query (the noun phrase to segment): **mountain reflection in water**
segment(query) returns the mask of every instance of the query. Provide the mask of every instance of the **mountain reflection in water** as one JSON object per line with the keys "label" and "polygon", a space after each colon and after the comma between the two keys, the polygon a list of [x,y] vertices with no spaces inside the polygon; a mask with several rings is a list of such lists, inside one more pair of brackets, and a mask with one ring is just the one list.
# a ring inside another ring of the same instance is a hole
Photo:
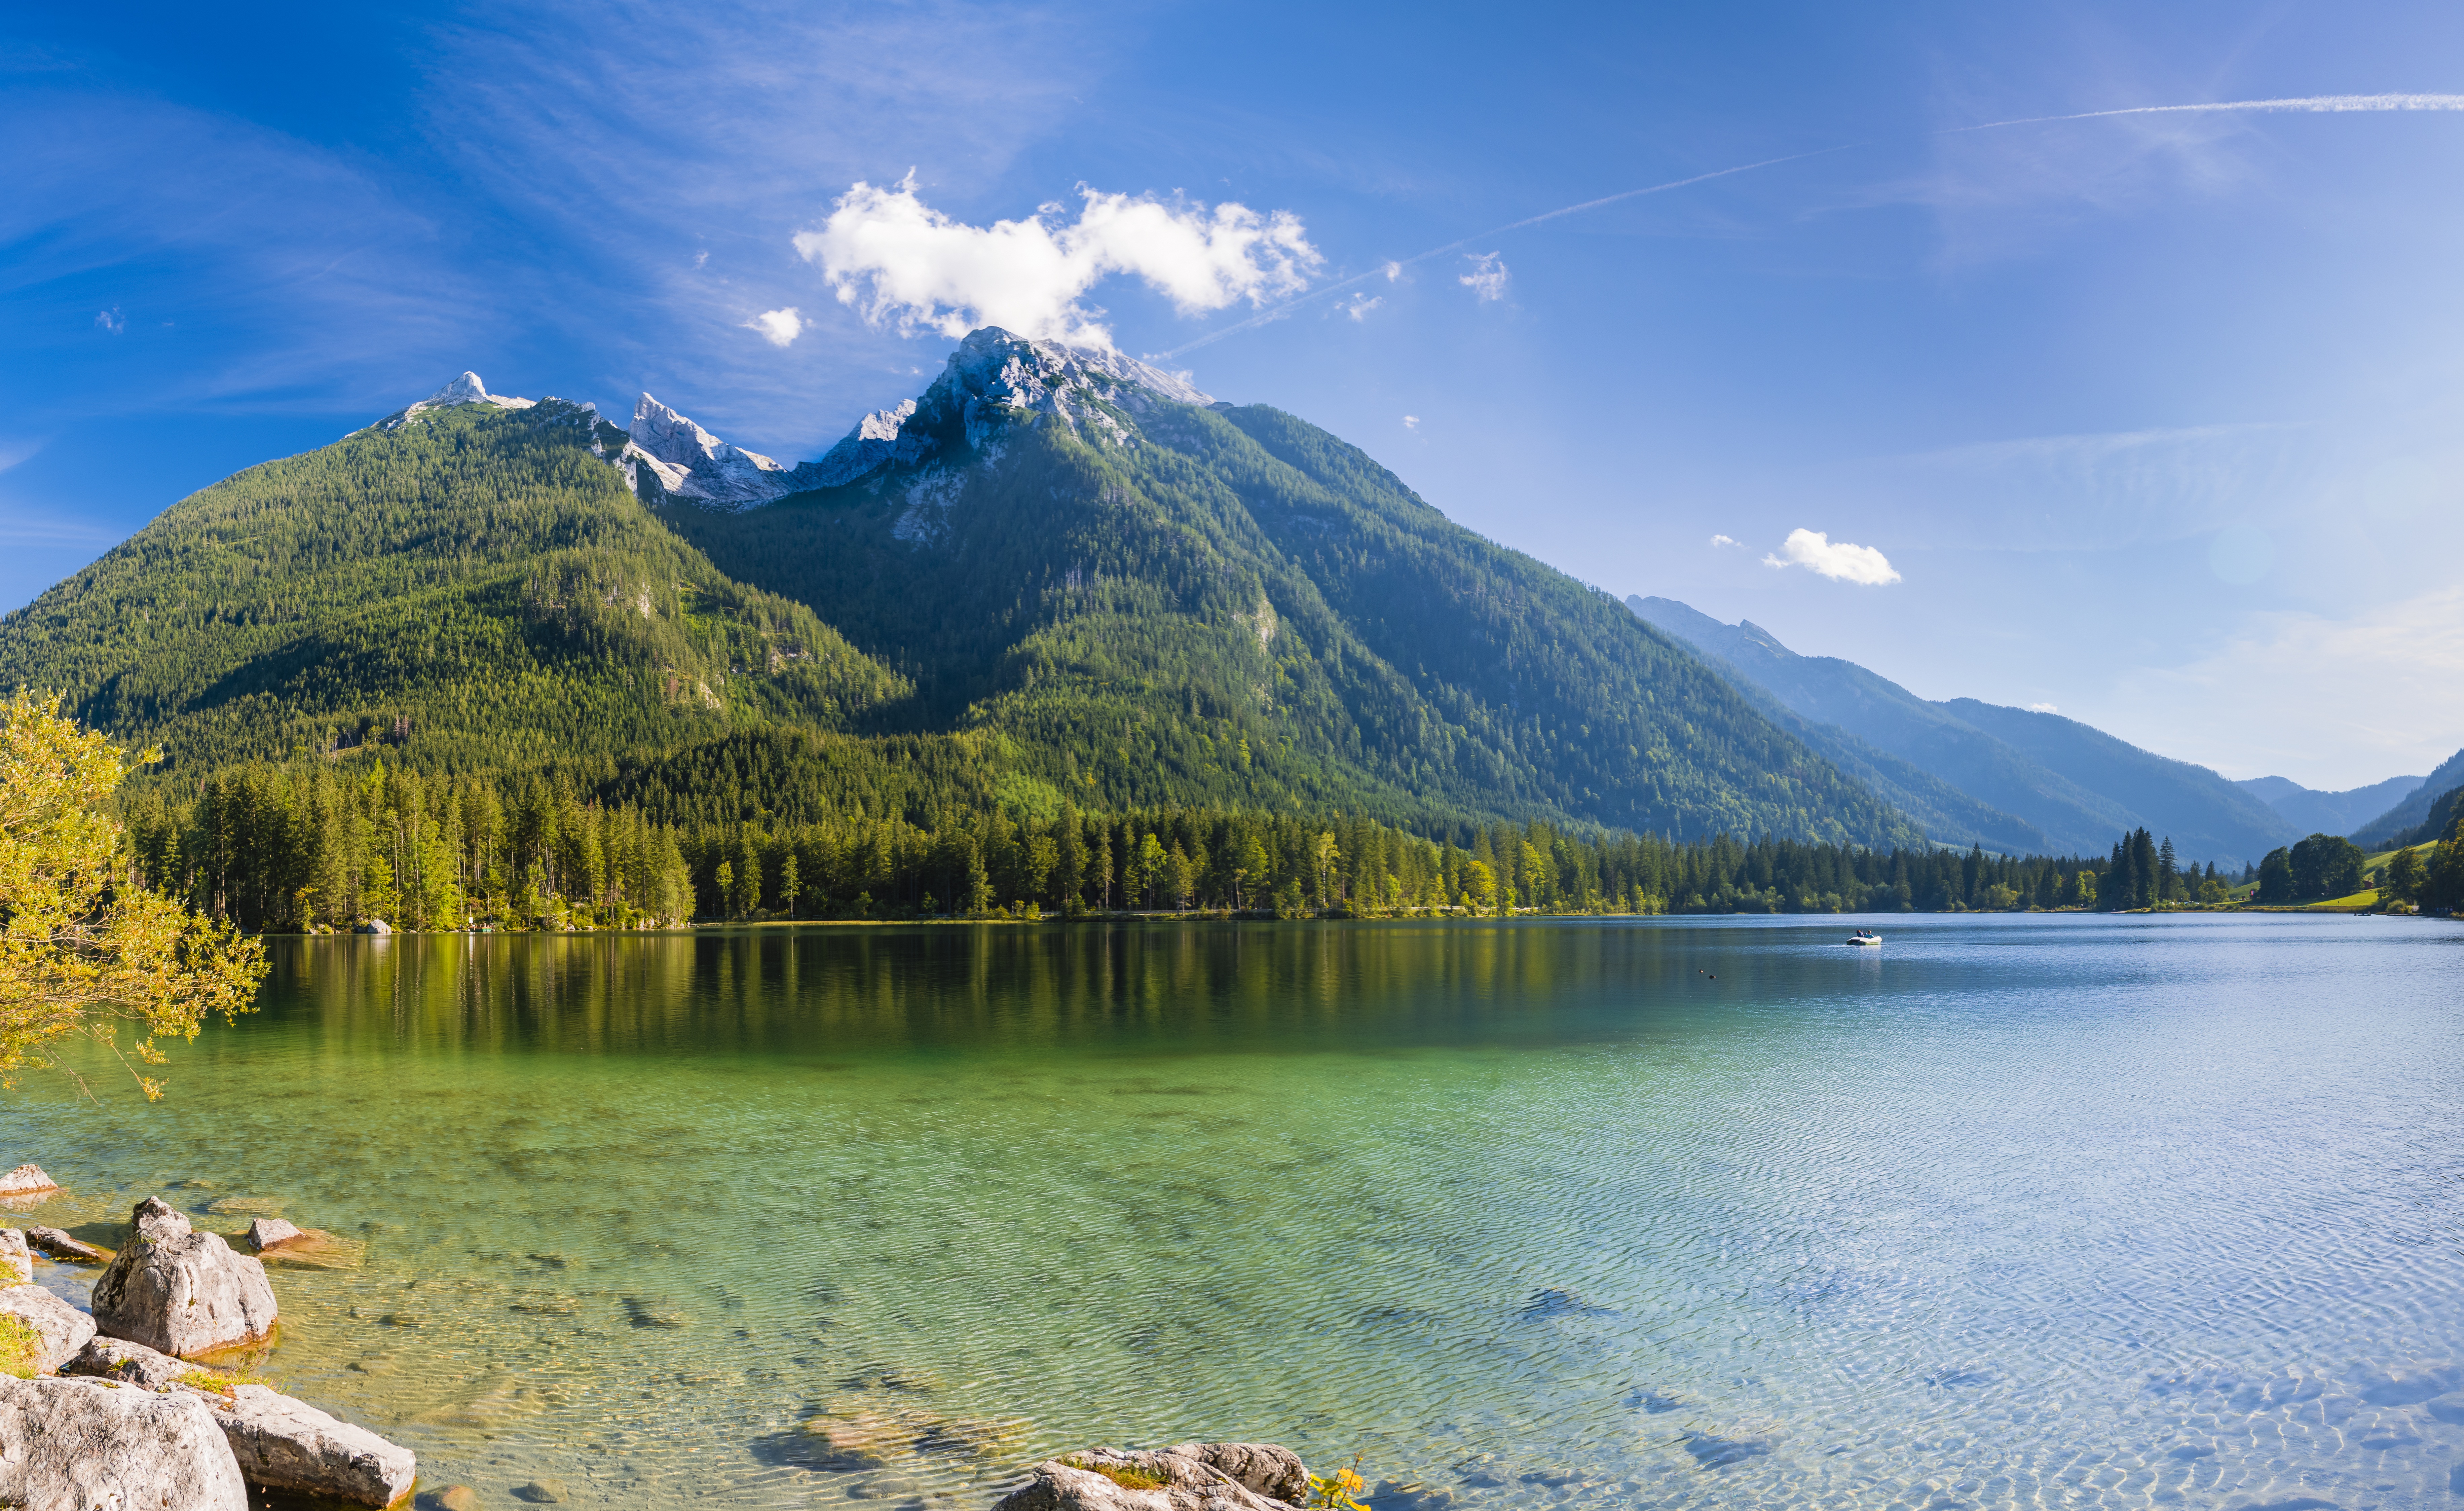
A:
{"label": "mountain reflection in water", "polygon": [[[2464,1449],[2464,1338],[2453,1178],[2464,1136],[2464,933],[2437,922],[2254,918],[1894,918],[1886,953],[1843,948],[1841,920],[763,929],[691,936],[282,940],[263,1011],[174,1051],[168,1100],[147,1108],[92,1063],[100,1106],[39,1077],[0,1107],[9,1145],[71,1189],[18,1217],[105,1237],[149,1189],[229,1232],[264,1210],[366,1243],[361,1268],[276,1273],[285,1334],[266,1370],[291,1389],[416,1448],[428,1487],[469,1482],[492,1504],[537,1481],[580,1505],[986,1505],[1024,1462],[1070,1446],[1229,1436],[1286,1440],[1318,1463],[1362,1456],[1382,1506],[2280,1504],[2446,1507]],[[46,1264],[43,1280],[76,1297],[90,1276]]]}

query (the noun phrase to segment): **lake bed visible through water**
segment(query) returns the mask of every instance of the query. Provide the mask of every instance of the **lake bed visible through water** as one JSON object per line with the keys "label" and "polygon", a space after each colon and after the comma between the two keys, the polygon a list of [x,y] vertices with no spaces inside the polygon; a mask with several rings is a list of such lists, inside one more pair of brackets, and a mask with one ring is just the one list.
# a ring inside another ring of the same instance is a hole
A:
{"label": "lake bed visible through water", "polygon": [[[261,1011],[174,1050],[166,1100],[148,1107],[103,1064],[84,1065],[98,1101],[38,1074],[0,1101],[0,1166],[40,1162],[69,1191],[12,1217],[114,1239],[135,1199],[155,1190],[227,1233],[266,1210],[365,1243],[360,1269],[274,1272],[284,1334],[263,1369],[285,1389],[416,1449],[426,1489],[467,1482],[492,1506],[536,1481],[581,1506],[985,1506],[1035,1457],[1074,1447],[1231,1437],[1289,1443],[1318,1467],[1359,1459],[1382,1507],[1674,1506],[2464,1507],[2464,927],[2349,917],[1970,917],[796,929],[671,935],[279,940]],[[885,1425],[878,1463],[831,1458],[801,1425],[817,1411]],[[43,1281],[79,1300],[93,1273],[42,1263]],[[1887,935],[1880,951],[1842,946],[1859,921]]]}

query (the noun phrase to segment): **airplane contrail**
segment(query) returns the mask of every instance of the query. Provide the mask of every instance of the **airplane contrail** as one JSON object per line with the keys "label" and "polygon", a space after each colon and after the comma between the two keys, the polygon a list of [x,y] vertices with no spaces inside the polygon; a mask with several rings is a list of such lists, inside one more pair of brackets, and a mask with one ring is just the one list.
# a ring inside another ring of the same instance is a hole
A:
{"label": "airplane contrail", "polygon": [[[1379,277],[1392,278],[1399,269],[1455,251],[1486,238],[1626,200],[1669,191],[1716,179],[1845,151],[1871,142],[1858,142],[1749,163],[1664,183],[1606,195],[1514,221],[1406,257],[1387,261],[1369,271],[1321,287],[1160,353],[1154,360],[1168,360],[1237,333],[1284,318],[1301,305]],[[2396,94],[2311,96],[2267,100],[2132,107],[2003,121],[1931,131],[1926,136],[1963,134],[2013,126],[2142,115],[2241,112],[2313,113],[2464,111],[2464,94],[2400,93]]]}
{"label": "airplane contrail", "polygon": [[2271,100],[2134,107],[2004,121],[1962,127],[1944,128],[1935,135],[1958,134],[2022,124],[2054,122],[2136,115],[2239,112],[2322,113],[2424,111],[2464,111],[2464,94],[2382,94],[2300,97]]}

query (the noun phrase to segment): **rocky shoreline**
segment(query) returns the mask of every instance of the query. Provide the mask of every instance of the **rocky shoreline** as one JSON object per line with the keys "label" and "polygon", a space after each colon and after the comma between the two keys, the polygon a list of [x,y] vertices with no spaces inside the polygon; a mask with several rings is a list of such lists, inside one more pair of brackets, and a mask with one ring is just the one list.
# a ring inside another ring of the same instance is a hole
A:
{"label": "rocky shoreline", "polygon": [[[49,1226],[0,1230],[0,1505],[177,1508],[181,1511],[248,1511],[253,1491],[275,1491],[379,1508],[404,1504],[419,1487],[413,1452],[271,1387],[232,1362],[259,1356],[278,1339],[281,1317],[265,1260],[315,1266],[348,1261],[348,1241],[266,1214],[233,1237],[201,1230],[161,1196],[147,1195],[131,1210],[129,1236],[116,1252]],[[1330,1500],[1292,1450],[1259,1443],[1188,1443],[1150,1451],[1096,1446],[1032,1464],[994,1511],[1293,1511]],[[838,1466],[885,1461],[901,1450],[960,1437],[973,1452],[994,1455],[1021,1425],[860,1410],[817,1412],[793,1433],[786,1457]],[[88,1314],[34,1281],[34,1257],[98,1269]],[[0,1174],[0,1198],[21,1207],[60,1191],[36,1166]],[[428,1488],[418,1504],[461,1511],[478,1504],[468,1486]]]}
{"label": "rocky shoreline", "polygon": [[[187,1215],[150,1195],[131,1211],[132,1233],[115,1254],[51,1228],[0,1230],[0,1502],[33,1507],[141,1506],[248,1511],[251,1487],[296,1492],[381,1508],[401,1502],[414,1489],[417,1463],[411,1451],[212,1361],[275,1340],[279,1311],[261,1255],[294,1248],[312,1253],[334,1239],[277,1219],[258,1217],[241,1240],[254,1253],[241,1254],[222,1234],[195,1231]],[[91,1316],[33,1282],[34,1253],[61,1262],[103,1267],[93,1287]],[[38,1195],[58,1189],[34,1166],[0,1177],[0,1196]]]}

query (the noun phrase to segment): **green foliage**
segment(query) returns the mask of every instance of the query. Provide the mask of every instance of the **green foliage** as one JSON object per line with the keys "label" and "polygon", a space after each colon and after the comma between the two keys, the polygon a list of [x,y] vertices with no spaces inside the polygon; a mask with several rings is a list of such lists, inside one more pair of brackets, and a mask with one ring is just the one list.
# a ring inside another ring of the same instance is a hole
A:
{"label": "green foliage", "polygon": [[228,765],[314,753],[345,763],[381,744],[421,769],[480,769],[577,753],[671,745],[774,720],[834,727],[906,688],[798,605],[730,582],[636,503],[592,446],[608,440],[590,411],[551,401],[519,412],[462,407],[243,472],[175,505],[123,544],[7,618],[0,633],[0,689],[27,683],[65,691],[78,719],[132,742],[164,744],[172,768],[201,774]]}
{"label": "green foliage", "polygon": [[1337,1469],[1326,1475],[1308,1476],[1309,1492],[1304,1504],[1310,1511],[1370,1511],[1355,1496],[1367,1485],[1356,1459],[1352,1466]]}
{"label": "green foliage", "polygon": [[1130,1465],[1089,1461],[1079,1455],[1065,1458],[1060,1461],[1071,1468],[1098,1475],[1126,1489],[1135,1490],[1163,1489],[1170,1487],[1171,1481]]}
{"label": "green foliage", "polygon": [[2289,848],[2288,861],[2294,900],[2299,901],[2343,898],[2359,892],[2363,885],[2365,855],[2347,838],[2315,833]]}
{"label": "green foliage", "polygon": [[33,1325],[24,1319],[12,1314],[0,1313],[0,1375],[31,1380],[40,1374],[43,1356],[42,1340]]}

